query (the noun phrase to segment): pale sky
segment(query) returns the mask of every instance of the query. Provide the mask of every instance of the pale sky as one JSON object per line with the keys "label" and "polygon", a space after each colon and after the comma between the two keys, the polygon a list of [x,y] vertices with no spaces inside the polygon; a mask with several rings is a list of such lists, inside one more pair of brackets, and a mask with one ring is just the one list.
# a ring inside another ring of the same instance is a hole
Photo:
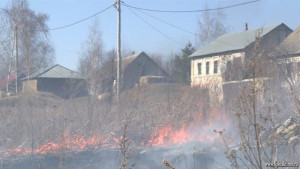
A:
{"label": "pale sky", "polygon": [[[122,46],[138,52],[143,51],[147,53],[160,53],[165,58],[172,53],[179,52],[185,45],[189,41],[195,44],[195,36],[191,34],[162,23],[138,11],[134,10],[137,14],[158,30],[175,40],[171,40],[162,35],[146,24],[124,6],[122,8]],[[227,17],[225,23],[230,32],[236,32],[243,31],[245,22],[247,22],[249,29],[256,29],[260,27],[284,23],[293,30],[300,25],[300,0],[261,0],[254,3],[223,10]],[[116,0],[28,0],[31,9],[37,12],[48,14],[49,18],[48,24],[49,28],[53,28],[66,25],[77,21],[104,9],[113,4]],[[60,64],[66,67],[76,70],[81,47],[88,35],[88,29],[94,19],[91,19],[86,21],[64,29],[54,30],[49,32],[51,42],[56,52],[56,63]],[[206,2],[209,8],[216,8],[250,1],[252,0],[122,0],[126,3],[130,5],[143,8],[165,10],[189,10],[204,9]],[[115,8],[111,8],[105,12],[98,15],[99,22],[105,49],[107,51],[117,46],[117,12]],[[169,23],[185,29],[191,32],[196,32],[198,28],[197,18],[201,16],[201,12],[195,13],[162,13],[143,11]],[[0,7],[4,8],[8,6],[9,0],[1,0]]]}

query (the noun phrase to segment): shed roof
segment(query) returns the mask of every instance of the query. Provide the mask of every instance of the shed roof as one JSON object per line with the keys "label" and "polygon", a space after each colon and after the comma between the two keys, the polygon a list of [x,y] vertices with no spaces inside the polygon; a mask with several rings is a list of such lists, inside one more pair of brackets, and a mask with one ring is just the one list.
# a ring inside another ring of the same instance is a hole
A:
{"label": "shed roof", "polygon": [[145,56],[143,57],[145,57],[155,64],[160,70],[161,71],[167,76],[168,75],[164,69],[160,66],[151,58],[144,52],[143,51],[135,54],[122,59],[122,71],[124,71],[133,61],[139,57]]}
{"label": "shed roof", "polygon": [[[122,59],[122,71],[123,73],[125,69],[138,58],[143,56],[149,59],[149,61],[154,62],[158,67],[166,76],[168,75],[164,69],[160,67],[157,63],[144,52],[142,51],[143,52],[136,53],[130,56],[123,58]],[[102,69],[111,70],[112,68],[112,66],[116,68],[117,66],[117,60],[116,62],[114,59],[113,64],[106,64],[100,69],[104,70]],[[105,70],[104,72],[106,72]]]}
{"label": "shed roof", "polygon": [[123,70],[131,63],[137,58],[142,55],[146,55],[145,52],[141,52],[134,54],[130,56],[126,57],[122,59],[122,68]]}
{"label": "shed roof", "polygon": [[30,79],[45,78],[61,78],[78,79],[84,79],[79,73],[71,70],[60,65],[56,64],[57,65],[50,66],[46,68],[41,69],[33,73],[27,77],[23,78],[22,80]]}
{"label": "shed roof", "polygon": [[281,54],[286,54],[291,55],[300,54],[300,26],[290,34],[289,35],[277,48]]}
{"label": "shed roof", "polygon": [[193,53],[190,57],[204,56],[209,55],[226,52],[231,51],[235,51],[244,49],[248,46],[255,41],[256,33],[258,30],[262,30],[262,32],[261,36],[265,35],[277,27],[283,24],[284,26],[283,22],[282,24],[271,26],[264,27],[259,29],[243,31],[244,32],[232,33],[223,35],[219,37],[214,41],[207,45],[203,48]]}

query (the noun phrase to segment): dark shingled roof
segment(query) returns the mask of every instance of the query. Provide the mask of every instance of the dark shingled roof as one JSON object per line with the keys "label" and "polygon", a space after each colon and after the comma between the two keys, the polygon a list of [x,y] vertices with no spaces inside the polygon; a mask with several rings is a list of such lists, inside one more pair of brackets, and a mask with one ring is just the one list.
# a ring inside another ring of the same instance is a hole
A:
{"label": "dark shingled roof", "polygon": [[79,73],[71,70],[60,65],[56,64],[57,65],[50,66],[46,68],[41,69],[33,73],[27,77],[26,77],[20,80],[22,80],[32,79],[41,78],[62,78],[79,79],[84,79]]}
{"label": "dark shingled roof", "polygon": [[146,55],[145,52],[141,52],[134,54],[130,56],[123,58],[122,59],[122,70],[123,72],[125,68],[137,58],[141,55]]}
{"label": "dark shingled roof", "polygon": [[124,71],[133,61],[139,57],[145,56],[147,58],[151,61],[156,65],[157,65],[161,72],[162,71],[166,76],[168,75],[164,69],[160,67],[157,63],[144,52],[143,51],[135,54],[122,59],[122,69],[123,73]]}
{"label": "dark shingled roof", "polygon": [[291,33],[277,48],[280,53],[286,55],[295,55],[299,54],[300,56],[300,25],[296,30]]}
{"label": "dark shingled roof", "polygon": [[219,37],[214,41],[202,48],[203,49],[198,50],[188,57],[196,57],[209,55],[216,54],[224,52],[241,50],[246,48],[249,45],[255,41],[256,33],[257,31],[261,29],[262,31],[261,37],[265,35],[277,27],[283,24],[284,23],[277,25],[273,26],[269,26],[258,29],[253,30],[249,30],[241,32],[235,33],[226,34]]}

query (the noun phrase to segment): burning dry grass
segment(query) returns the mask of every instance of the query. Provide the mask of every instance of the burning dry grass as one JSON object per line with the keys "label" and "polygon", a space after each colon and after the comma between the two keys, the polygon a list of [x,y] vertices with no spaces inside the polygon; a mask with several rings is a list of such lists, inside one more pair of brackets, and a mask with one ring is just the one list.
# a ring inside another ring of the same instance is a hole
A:
{"label": "burning dry grass", "polygon": [[[206,145],[218,147],[227,147],[231,148],[237,141],[238,136],[232,128],[237,129],[233,124],[233,119],[230,114],[220,107],[209,108],[207,91],[178,85],[162,84],[164,85],[151,85],[133,89],[126,92],[122,93],[122,103],[119,112],[114,105],[114,97],[111,102],[108,100],[104,102],[93,98],[80,98],[69,100],[62,100],[46,94],[38,94],[31,96],[22,96],[18,98],[8,99],[0,101],[1,107],[0,111],[2,119],[0,119],[0,145],[1,155],[22,154],[47,154],[52,153],[57,155],[61,152],[67,153],[87,150],[118,149],[120,144],[120,139],[123,134],[123,124],[128,124],[126,136],[130,139],[131,145],[138,149],[151,149],[154,147],[166,148],[175,147],[182,144],[192,144],[201,143],[201,146]],[[89,108],[89,99],[94,101],[93,109]],[[175,161],[169,161],[177,168]],[[191,160],[187,163],[193,163]],[[222,131],[221,136],[219,131]]]}
{"label": "burning dry grass", "polygon": [[[201,139],[191,138],[192,127],[188,124],[195,123],[200,123],[203,118],[199,116],[199,112],[208,111],[207,107],[202,103],[205,92],[199,90],[195,90],[185,86],[173,85],[152,85],[133,89],[123,93],[122,98],[121,112],[117,111],[111,102],[103,102],[95,99],[93,110],[92,118],[90,118],[87,98],[80,98],[72,100],[64,100],[57,98],[50,94],[40,93],[30,96],[21,96],[17,98],[2,100],[0,101],[1,107],[0,112],[2,117],[1,122],[0,135],[2,139],[0,141],[0,151],[5,152],[8,150],[15,150],[11,152],[26,153],[39,153],[54,152],[63,147],[67,149],[74,150],[88,149],[90,147],[114,147],[122,134],[122,126],[123,120],[130,115],[128,130],[128,137],[131,138],[136,146],[155,146],[160,144],[183,143],[192,140],[201,141]],[[166,130],[165,134],[157,136],[160,130]],[[168,138],[168,142],[160,142],[166,138]],[[179,140],[183,136],[183,140]]]}
{"label": "burning dry grass", "polygon": [[[149,140],[143,144],[147,146],[162,146],[169,147],[173,145],[184,144],[192,142],[197,142],[209,144],[212,143],[222,143],[221,137],[220,139],[219,134],[214,133],[213,130],[223,130],[226,128],[228,132],[225,134],[229,134],[229,132],[233,126],[232,120],[232,116],[228,115],[221,109],[211,109],[209,114],[204,118],[202,113],[195,114],[193,119],[187,123],[182,123],[181,127],[177,128],[170,125],[165,125],[164,127],[160,127],[151,134]],[[231,137],[232,136],[237,133],[231,133]],[[232,144],[231,140],[227,141]]]}

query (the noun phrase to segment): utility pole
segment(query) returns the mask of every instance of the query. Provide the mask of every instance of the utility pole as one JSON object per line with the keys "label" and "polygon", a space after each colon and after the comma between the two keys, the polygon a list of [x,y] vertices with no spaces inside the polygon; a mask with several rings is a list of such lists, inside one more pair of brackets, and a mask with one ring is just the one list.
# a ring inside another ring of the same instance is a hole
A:
{"label": "utility pole", "polygon": [[118,37],[117,56],[118,54],[117,61],[117,85],[116,83],[117,87],[117,103],[119,107],[120,95],[120,90],[122,79],[122,72],[121,65],[122,67],[121,50],[121,0],[117,0],[117,4],[118,18]]}
{"label": "utility pole", "polygon": [[17,32],[17,24],[15,24],[15,37],[14,35],[15,39],[15,53],[16,57],[15,60],[16,58],[15,65],[15,70],[16,68],[15,72],[16,76],[15,87],[15,91],[17,95],[18,93],[18,39],[17,35],[18,37]]}

